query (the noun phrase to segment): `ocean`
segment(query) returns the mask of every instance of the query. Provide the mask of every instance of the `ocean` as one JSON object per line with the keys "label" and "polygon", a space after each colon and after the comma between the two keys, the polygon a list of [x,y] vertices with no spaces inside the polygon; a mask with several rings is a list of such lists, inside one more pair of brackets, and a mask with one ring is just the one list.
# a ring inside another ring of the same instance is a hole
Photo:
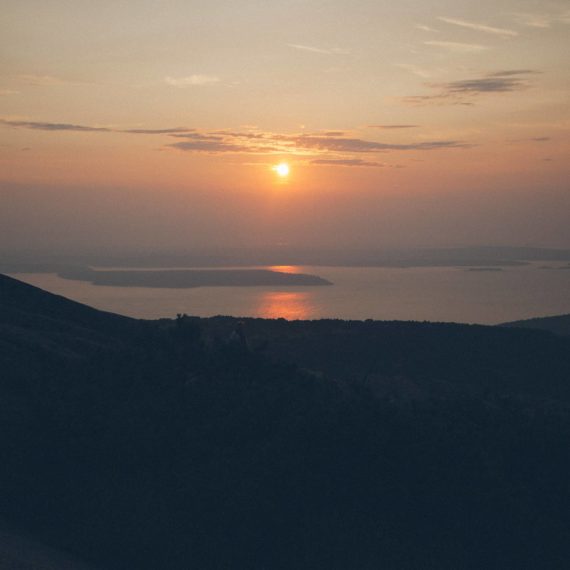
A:
{"label": "ocean", "polygon": [[535,317],[570,313],[570,268],[559,262],[539,262],[501,268],[427,267],[402,268],[294,266],[264,267],[275,271],[298,272],[317,275],[332,282],[334,286],[224,287],[208,287],[185,289],[98,286],[89,283],[64,279],[55,274],[21,273],[12,276],[52,292],[103,310],[144,319],[172,318],[178,313],[201,316],[229,315],[233,316],[296,319],[320,319],[324,318],[433,321],[490,324]]}

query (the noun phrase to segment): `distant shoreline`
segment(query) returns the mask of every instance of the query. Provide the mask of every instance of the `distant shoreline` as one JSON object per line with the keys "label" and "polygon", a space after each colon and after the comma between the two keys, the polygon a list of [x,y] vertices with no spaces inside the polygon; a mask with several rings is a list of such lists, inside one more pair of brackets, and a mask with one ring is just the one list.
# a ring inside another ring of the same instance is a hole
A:
{"label": "distant shoreline", "polygon": [[5,274],[16,273],[60,273],[78,267],[140,269],[190,269],[267,268],[279,271],[279,266],[314,267],[383,268],[454,267],[458,268],[481,267],[493,267],[504,268],[525,266],[537,262],[547,262],[559,264],[570,262],[570,249],[562,249],[531,247],[511,247],[489,246],[485,247],[413,248],[366,248],[342,249],[281,247],[267,248],[227,248],[179,251],[139,251],[108,253],[43,253],[39,251],[0,251],[0,272]]}

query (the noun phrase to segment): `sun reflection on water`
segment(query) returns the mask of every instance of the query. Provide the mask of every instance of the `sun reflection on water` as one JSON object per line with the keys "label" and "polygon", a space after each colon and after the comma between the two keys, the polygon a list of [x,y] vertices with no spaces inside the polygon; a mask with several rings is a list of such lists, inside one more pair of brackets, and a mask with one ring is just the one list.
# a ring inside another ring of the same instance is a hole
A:
{"label": "sun reflection on water", "polygon": [[285,273],[296,274],[301,272],[301,268],[299,266],[291,265],[275,265],[273,266],[269,266],[268,269],[272,271],[283,273]]}
{"label": "sun reflection on water", "polygon": [[305,320],[314,318],[314,307],[312,306],[310,293],[304,292],[269,292],[263,294],[260,299],[260,303],[256,313],[263,318],[284,318],[288,320]]}

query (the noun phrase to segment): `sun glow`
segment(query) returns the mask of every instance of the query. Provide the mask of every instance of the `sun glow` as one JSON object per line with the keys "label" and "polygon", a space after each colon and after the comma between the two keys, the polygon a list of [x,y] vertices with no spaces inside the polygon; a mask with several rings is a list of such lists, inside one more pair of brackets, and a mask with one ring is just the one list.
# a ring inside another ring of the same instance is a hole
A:
{"label": "sun glow", "polygon": [[284,178],[288,177],[290,172],[290,168],[288,164],[286,163],[281,163],[279,164],[274,166],[273,169],[277,174],[279,177]]}
{"label": "sun glow", "polygon": [[315,318],[315,307],[313,306],[311,294],[306,292],[277,292],[275,291],[262,294],[259,304],[255,312],[259,317],[271,319],[284,318],[288,320],[305,320]]}

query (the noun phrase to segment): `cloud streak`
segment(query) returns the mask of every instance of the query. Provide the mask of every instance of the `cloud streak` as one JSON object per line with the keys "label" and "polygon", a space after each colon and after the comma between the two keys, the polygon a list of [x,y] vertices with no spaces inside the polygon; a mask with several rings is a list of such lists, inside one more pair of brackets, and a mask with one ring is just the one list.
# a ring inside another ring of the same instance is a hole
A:
{"label": "cloud streak", "polygon": [[135,134],[156,135],[189,133],[195,129],[182,127],[151,129],[138,128],[130,129],[119,129],[107,127],[99,127],[67,123],[45,122],[17,120],[0,119],[0,124],[15,128],[21,128],[33,130],[50,131],[87,132],[101,132]]}
{"label": "cloud streak", "polygon": [[432,33],[439,33],[439,31],[438,30],[426,25],[422,24],[416,24],[415,27],[416,29],[427,32]]}
{"label": "cloud streak", "polygon": [[403,102],[417,105],[434,103],[439,104],[453,104],[472,105],[475,99],[482,95],[522,91],[530,87],[526,76],[538,73],[533,70],[522,69],[518,70],[507,70],[490,73],[478,78],[461,80],[442,83],[432,83],[427,85],[436,91],[434,94],[404,97]]}
{"label": "cloud streak", "polygon": [[383,125],[379,124],[377,125],[368,125],[368,128],[371,128],[383,130],[398,130],[403,129],[418,128],[419,126],[420,125],[404,124],[389,124]]}
{"label": "cloud streak", "polygon": [[438,20],[453,25],[477,31],[496,35],[514,37],[520,35],[516,31],[508,29],[498,28],[486,25],[457,18],[439,17]]}
{"label": "cloud streak", "polygon": [[[215,154],[248,154],[253,155],[276,154],[295,156],[312,156],[316,159],[337,160],[341,159],[330,157],[330,154],[355,155],[381,153],[395,151],[425,151],[469,147],[465,142],[454,140],[440,140],[403,143],[391,143],[368,140],[347,136],[343,131],[328,131],[312,133],[283,134],[283,133],[218,130],[214,131],[203,131],[182,127],[151,129],[118,129],[66,123],[44,122],[0,119],[0,125],[16,128],[54,132],[98,132],[143,135],[165,136],[176,140],[165,145],[179,151]],[[378,125],[374,128],[397,129],[412,128],[416,125]],[[362,160],[349,157],[341,160],[352,160],[353,164],[346,163],[345,166],[364,165]]]}
{"label": "cloud streak", "polygon": [[432,150],[464,147],[468,145],[460,141],[426,141],[403,144],[378,142],[338,135],[336,131],[309,134],[249,133],[215,131],[215,134],[207,133],[174,134],[170,136],[185,140],[167,145],[180,150],[215,153],[225,153],[229,152],[254,154],[281,153],[321,154],[333,152],[354,154],[377,153],[393,151]]}
{"label": "cloud streak", "polygon": [[310,160],[310,164],[327,166],[348,167],[384,167],[385,165],[381,163],[373,161],[367,161],[360,159],[316,159],[311,161]]}
{"label": "cloud streak", "polygon": [[181,127],[173,127],[175,128],[151,129],[146,129],[142,128],[134,129],[128,129],[117,131],[118,132],[128,133],[133,134],[143,134],[154,135],[169,134],[188,133],[196,129],[192,129]]}
{"label": "cloud streak", "polygon": [[21,74],[16,77],[17,80],[22,83],[28,85],[42,87],[46,87],[66,85],[76,85],[85,83],[87,82],[74,81],[53,76],[47,75],[25,74]]}
{"label": "cloud streak", "polygon": [[429,71],[419,66],[413,64],[403,63],[395,63],[394,66],[398,67],[407,71],[415,75],[424,79],[428,79],[428,78],[432,77],[432,73]]}
{"label": "cloud streak", "polygon": [[112,129],[104,127],[97,127],[73,124],[65,123],[38,122],[30,121],[26,121],[8,120],[0,119],[0,124],[17,128],[21,128],[44,131],[62,131],[85,132],[112,132]]}
{"label": "cloud streak", "polygon": [[241,154],[264,154],[274,152],[279,149],[266,146],[259,146],[240,144],[229,142],[222,140],[210,140],[206,138],[199,139],[179,142],[167,145],[168,147],[184,151],[209,153],[212,154],[226,153]]}
{"label": "cloud streak", "polygon": [[326,55],[346,55],[350,53],[350,51],[345,49],[339,48],[325,48],[307,45],[301,44],[292,44],[288,44],[288,46],[297,50]]}
{"label": "cloud streak", "polygon": [[521,25],[532,28],[545,29],[551,28],[555,24],[559,23],[564,24],[570,24],[570,10],[566,10],[565,12],[561,12],[557,14],[549,13],[519,13],[515,14],[515,20]]}
{"label": "cloud streak", "polygon": [[441,41],[431,40],[429,41],[425,41],[424,44],[429,46],[441,48],[455,53],[476,53],[486,51],[490,47],[479,44],[473,44],[457,42],[447,41]]}
{"label": "cloud streak", "polygon": [[219,77],[212,75],[194,74],[189,76],[183,77],[171,77],[169,76],[165,78],[165,82],[169,85],[177,87],[182,87],[203,86],[215,84],[220,82],[221,80]]}

